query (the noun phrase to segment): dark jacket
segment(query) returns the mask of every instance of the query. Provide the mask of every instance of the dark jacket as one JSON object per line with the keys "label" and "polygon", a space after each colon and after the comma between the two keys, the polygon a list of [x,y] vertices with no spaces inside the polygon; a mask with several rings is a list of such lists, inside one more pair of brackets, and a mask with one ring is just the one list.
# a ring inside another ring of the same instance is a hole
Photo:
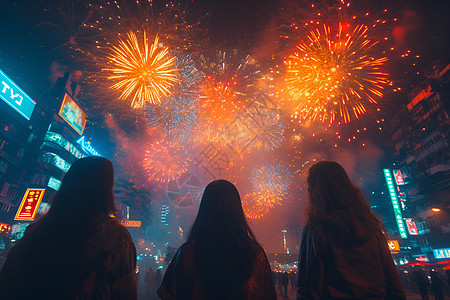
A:
{"label": "dark jacket", "polygon": [[[200,300],[209,299],[203,286],[200,277],[195,268],[194,253],[194,247],[192,243],[188,243],[180,247],[169,265],[157,294],[162,299],[191,299]],[[256,260],[253,267],[253,272],[249,280],[243,284],[241,289],[231,294],[228,299],[238,300],[242,299],[275,300],[277,299],[275,288],[273,283],[271,269],[263,249],[259,246]]]}
{"label": "dark jacket", "polygon": [[[54,236],[56,241],[54,245],[50,240],[46,240],[44,244],[30,244],[29,240],[37,224],[30,225],[23,238],[12,248],[0,273],[0,299],[12,299],[137,299],[137,286],[135,273],[136,259],[136,251],[128,231],[115,220],[110,219],[97,225],[91,232],[90,236],[80,248],[79,258],[71,257],[72,251],[60,244],[61,240]],[[34,249],[30,249],[30,245],[34,245]]]}
{"label": "dark jacket", "polygon": [[347,239],[328,241],[323,245],[318,243],[313,230],[306,226],[303,231],[299,258],[297,299],[406,299],[405,293],[391,255],[385,238],[379,229],[371,231],[361,227],[352,229],[353,234],[349,234]]}

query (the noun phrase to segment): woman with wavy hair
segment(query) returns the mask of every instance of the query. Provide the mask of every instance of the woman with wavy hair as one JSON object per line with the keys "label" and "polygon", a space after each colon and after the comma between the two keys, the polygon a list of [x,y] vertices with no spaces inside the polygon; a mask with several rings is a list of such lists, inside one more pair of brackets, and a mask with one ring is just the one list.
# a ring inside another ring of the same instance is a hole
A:
{"label": "woman with wavy hair", "polygon": [[22,239],[12,248],[0,273],[0,299],[137,299],[137,287],[135,273],[136,251],[128,231],[113,217],[116,212],[113,194],[113,166],[108,159],[100,157],[89,157],[75,161],[63,179],[60,189],[54,196],[51,207],[48,213],[28,227]]}
{"label": "woman with wavy hair", "polygon": [[163,299],[213,299],[217,300],[224,299],[277,299],[270,268],[263,248],[259,245],[246,221],[238,191],[233,184],[225,180],[218,180],[210,183],[206,188],[203,195],[197,216],[186,243],[180,247],[171,262],[164,276],[163,281],[158,291],[158,295]]}
{"label": "woman with wavy hair", "polygon": [[359,188],[352,183],[342,166],[335,162],[329,161],[321,161],[310,167],[307,179],[309,200],[299,256],[299,263],[297,299],[406,299],[405,293],[382,231],[382,225],[370,209]]}

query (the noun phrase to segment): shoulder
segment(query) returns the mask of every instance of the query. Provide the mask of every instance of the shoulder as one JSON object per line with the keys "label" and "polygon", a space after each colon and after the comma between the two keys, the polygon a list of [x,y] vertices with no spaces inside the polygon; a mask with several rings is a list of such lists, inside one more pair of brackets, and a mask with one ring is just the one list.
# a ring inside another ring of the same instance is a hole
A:
{"label": "shoulder", "polygon": [[114,235],[117,240],[124,242],[131,241],[131,237],[127,229],[122,225],[121,225],[119,221],[115,219],[108,219],[98,225],[98,233],[96,234],[102,234],[106,239]]}

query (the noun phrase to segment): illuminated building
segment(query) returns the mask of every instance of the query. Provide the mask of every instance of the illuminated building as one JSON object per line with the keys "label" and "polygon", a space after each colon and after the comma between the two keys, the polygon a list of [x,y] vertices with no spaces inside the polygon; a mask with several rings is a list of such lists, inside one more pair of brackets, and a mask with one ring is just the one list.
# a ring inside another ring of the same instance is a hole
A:
{"label": "illuminated building", "polygon": [[406,245],[412,249],[411,253],[419,257],[427,256],[430,260],[435,259],[434,250],[450,248],[450,128],[449,107],[450,99],[450,64],[446,61],[437,61],[425,70],[426,79],[415,87],[408,95],[407,103],[393,119],[392,139],[395,148],[393,174],[396,180],[396,191],[400,201],[404,202],[403,215],[410,241]]}
{"label": "illuminated building", "polygon": [[46,189],[45,195],[42,203],[47,206],[51,205],[50,201],[54,193],[59,189],[63,177],[69,169],[72,164],[78,159],[90,156],[96,156],[100,155],[87,138],[84,131],[87,115],[77,100],[77,96],[80,90],[80,86],[70,81],[70,74],[66,73],[64,77],[58,78],[51,97],[47,102],[48,121],[45,130],[42,135],[41,140],[40,149],[36,165],[29,179],[29,186],[36,188],[42,188]]}
{"label": "illuminated building", "polygon": [[35,124],[40,122],[40,116],[37,112],[36,105],[36,101],[26,94],[32,92],[36,94],[31,87],[27,86],[25,81],[19,76],[13,76],[13,72],[8,70],[8,75],[2,70],[0,70],[0,222],[8,225],[12,224],[15,215],[27,188],[27,177],[30,165],[36,158],[37,148],[39,145],[37,141],[38,131]]}

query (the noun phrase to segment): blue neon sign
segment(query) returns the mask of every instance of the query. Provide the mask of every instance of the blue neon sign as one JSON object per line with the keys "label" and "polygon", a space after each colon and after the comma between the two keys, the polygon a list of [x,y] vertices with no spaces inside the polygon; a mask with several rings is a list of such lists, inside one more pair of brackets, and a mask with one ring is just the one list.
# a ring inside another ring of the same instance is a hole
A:
{"label": "blue neon sign", "polygon": [[450,248],[443,248],[441,249],[433,249],[433,252],[435,259],[449,259],[450,257]]}
{"label": "blue neon sign", "polygon": [[0,98],[21,115],[29,121],[33,111],[36,104],[36,102],[34,101],[9,78],[5,73],[0,70]]}
{"label": "blue neon sign", "polygon": [[82,146],[83,150],[85,150],[86,153],[91,155],[92,156],[100,156],[100,155],[91,145],[89,141],[85,141],[85,136],[83,136],[76,142],[78,143]]}

